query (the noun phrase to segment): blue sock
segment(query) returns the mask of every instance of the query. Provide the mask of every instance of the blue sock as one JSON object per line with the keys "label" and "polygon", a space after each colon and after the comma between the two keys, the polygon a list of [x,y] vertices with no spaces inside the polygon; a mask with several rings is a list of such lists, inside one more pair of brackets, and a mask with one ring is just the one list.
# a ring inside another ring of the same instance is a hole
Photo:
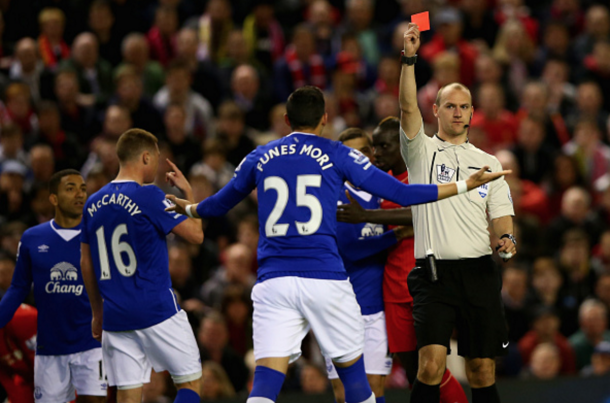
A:
{"label": "blue sock", "polygon": [[376,403],[385,403],[385,397],[383,396],[381,397],[376,397]]}
{"label": "blue sock", "polygon": [[275,402],[284,382],[285,374],[267,367],[261,366],[257,366],[255,371],[252,390],[249,396],[250,398],[255,397],[263,397],[271,400]]}
{"label": "blue sock", "polygon": [[198,394],[194,391],[190,389],[183,388],[183,389],[178,390],[174,403],[198,403],[200,402],[200,398]]}
{"label": "blue sock", "polygon": [[337,366],[336,367],[337,372],[344,386],[345,392],[345,401],[351,403],[360,403],[371,397],[372,393],[365,371],[362,355],[359,360],[349,367],[341,368]]}

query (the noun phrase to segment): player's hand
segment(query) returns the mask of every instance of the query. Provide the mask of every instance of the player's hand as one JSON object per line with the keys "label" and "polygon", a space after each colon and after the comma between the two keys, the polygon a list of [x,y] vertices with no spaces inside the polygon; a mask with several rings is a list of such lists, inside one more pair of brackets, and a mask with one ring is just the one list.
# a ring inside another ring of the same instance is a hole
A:
{"label": "player's hand", "polygon": [[487,172],[490,166],[484,166],[478,171],[471,175],[466,181],[468,190],[471,190],[484,184],[494,180],[502,176],[512,173],[512,170],[507,170],[496,172]]}
{"label": "player's hand", "polygon": [[359,223],[366,222],[366,210],[353,198],[348,190],[345,190],[345,194],[350,202],[349,204],[342,204],[337,206],[337,220],[341,222],[354,223]]}
{"label": "player's hand", "polygon": [[92,334],[93,338],[100,342],[102,341],[102,319],[94,316],[93,315],[91,327],[92,325]]}
{"label": "player's hand", "polygon": [[414,56],[419,48],[421,43],[420,40],[420,34],[419,27],[413,23],[409,23],[407,30],[404,34],[404,50],[405,56],[410,57]]}
{"label": "player's hand", "polygon": [[165,198],[169,200],[174,204],[171,206],[166,208],[165,211],[170,212],[175,212],[183,215],[187,215],[186,212],[186,207],[191,204],[193,204],[189,201],[184,199],[177,198],[175,195],[167,194]]}
{"label": "player's hand", "polygon": [[399,241],[405,238],[412,237],[414,236],[414,231],[412,226],[398,226],[393,229],[394,232],[398,241]]}
{"label": "player's hand", "polygon": [[187,179],[181,171],[173,162],[168,159],[165,159],[170,166],[173,171],[167,172],[166,175],[166,181],[172,186],[176,187],[180,190],[185,194],[189,194],[192,190],[191,186]]}
{"label": "player's hand", "polygon": [[502,258],[505,262],[509,260],[511,258],[517,253],[516,249],[516,245],[512,242],[512,240],[507,237],[503,238],[502,238],[498,241],[498,245],[496,248],[498,254],[508,254],[511,256],[507,258]]}

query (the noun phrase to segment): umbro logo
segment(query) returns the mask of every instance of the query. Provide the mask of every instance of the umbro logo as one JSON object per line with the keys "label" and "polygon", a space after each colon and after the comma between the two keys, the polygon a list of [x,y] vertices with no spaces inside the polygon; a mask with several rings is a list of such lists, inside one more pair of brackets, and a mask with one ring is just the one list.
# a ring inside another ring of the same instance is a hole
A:
{"label": "umbro logo", "polygon": [[509,344],[509,342],[504,343],[503,341],[502,346],[502,348],[507,348]]}
{"label": "umbro logo", "polygon": [[48,252],[49,248],[50,247],[44,244],[39,246],[38,245],[38,249],[39,253],[43,253]]}

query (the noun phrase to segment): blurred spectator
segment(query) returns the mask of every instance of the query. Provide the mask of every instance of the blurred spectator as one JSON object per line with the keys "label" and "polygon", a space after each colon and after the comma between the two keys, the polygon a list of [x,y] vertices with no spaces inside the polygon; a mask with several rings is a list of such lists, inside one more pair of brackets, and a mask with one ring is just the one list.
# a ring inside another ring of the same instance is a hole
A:
{"label": "blurred spectator", "polygon": [[[374,2],[371,0],[347,0],[345,3],[345,16],[344,20],[338,28],[335,34],[335,41],[341,41],[344,33],[351,33],[356,36],[361,47],[364,59],[370,64],[375,65],[379,62],[380,55],[378,42],[374,24]],[[340,45],[334,48],[341,47]]]}
{"label": "blurred spectator", "polygon": [[598,276],[604,274],[610,274],[610,230],[605,230],[601,235],[599,244],[597,249],[594,253],[591,263],[595,271]]}
{"label": "blurred spectator", "polygon": [[606,145],[601,141],[602,133],[595,121],[585,119],[578,122],[575,127],[573,140],[563,146],[564,153],[573,157],[578,163],[581,174],[585,179],[587,183],[593,183],[605,175],[610,171],[610,146]]}
{"label": "blurred spectator", "polygon": [[34,183],[48,183],[52,175],[56,172],[55,167],[55,162],[53,150],[49,145],[41,144],[37,144],[32,147],[29,153],[29,159]]}
{"label": "blurred spectator", "polygon": [[339,102],[335,94],[329,92],[325,92],[324,97],[325,98],[326,112],[328,115],[328,122],[323,133],[324,137],[335,140],[338,139],[340,133],[348,127],[346,117],[343,117],[339,112]]}
{"label": "blurred spectator", "polygon": [[235,170],[235,166],[227,162],[227,153],[226,146],[218,140],[209,140],[204,144],[202,161],[195,164],[190,171],[189,175],[203,175],[209,180],[212,185],[215,193],[229,182],[233,176]]}
{"label": "blurred spectator", "polygon": [[484,84],[493,84],[501,86],[504,92],[506,106],[509,110],[515,112],[518,108],[518,101],[515,95],[509,87],[504,74],[502,66],[491,54],[488,53],[482,54],[476,59],[475,68],[475,84],[473,93],[477,94],[480,87]]}
{"label": "blurred spectator", "polygon": [[508,20],[500,29],[495,43],[493,49],[493,56],[503,65],[507,72],[509,86],[512,92],[519,96],[527,82],[529,66],[533,59],[535,48],[531,38],[528,35],[522,23],[517,20]]}
{"label": "blurred spectator", "polygon": [[25,217],[29,209],[29,202],[24,191],[24,185],[27,172],[27,167],[21,163],[15,160],[7,160],[2,163],[0,174],[0,216],[2,216],[8,221],[19,220]]}
{"label": "blurred spectator", "polygon": [[256,279],[251,270],[251,265],[252,253],[248,247],[237,243],[228,247],[225,253],[225,260],[224,265],[217,269],[216,273],[207,281],[203,285],[200,292],[201,298],[205,304],[216,309],[220,309],[225,289],[230,285],[241,285],[249,292],[254,284]]}
{"label": "blurred spectator", "polygon": [[164,74],[163,67],[156,61],[150,59],[150,49],[145,36],[140,33],[131,33],[123,39],[121,47],[123,62],[117,67],[116,71],[120,71],[126,65],[132,65],[142,82],[144,93],[147,97],[152,98],[156,93],[164,84]]}
{"label": "blurred spectator", "polygon": [[59,8],[47,7],[40,12],[38,18],[40,29],[40,35],[38,39],[38,47],[40,55],[44,63],[45,67],[52,69],[56,68],[60,61],[67,59],[70,55],[70,50],[63,38],[65,23],[65,15]]}
{"label": "blurred spectator", "polygon": [[197,32],[190,28],[184,28],[178,32],[177,37],[176,58],[185,64],[190,70],[192,77],[192,89],[203,96],[216,109],[224,96],[225,91],[221,76],[217,67],[214,63],[209,60],[198,60],[197,55],[199,40]]}
{"label": "blurred spectator", "polygon": [[283,30],[274,15],[274,2],[271,0],[260,0],[255,3],[251,14],[246,17],[243,26],[243,31],[249,53],[264,66],[267,72],[271,72],[273,68],[273,64],[283,55],[285,44]]}
{"label": "blurred spectator", "polygon": [[86,161],[81,170],[82,175],[87,179],[89,172],[97,168],[98,165],[105,178],[111,180],[115,178],[119,169],[119,163],[116,154],[116,139],[104,136],[96,139],[91,145],[91,151]]}
{"label": "blurred spectator", "polygon": [[[541,79],[546,85],[549,91],[548,109],[552,113],[558,112],[565,116],[567,116],[568,111],[573,107],[577,96],[576,92],[576,88],[573,84],[569,82],[570,72],[570,65],[564,60],[554,58],[550,58],[546,62],[542,71]],[[570,118],[566,117],[566,125],[570,128],[569,119]]]}
{"label": "blurred spectator", "polygon": [[114,178],[112,178],[106,175],[101,164],[98,164],[93,166],[91,170],[87,172],[86,180],[86,184],[87,194],[90,195],[94,194],[107,184]]}
{"label": "blurred spectator", "polygon": [[155,12],[155,22],[146,35],[150,48],[151,58],[159,62],[162,66],[167,67],[176,54],[176,35],[178,27],[178,15],[175,7],[170,6],[160,5]]}
{"label": "blurred spectator", "polygon": [[9,72],[9,78],[14,81],[20,81],[24,83],[29,87],[32,101],[36,104],[40,101],[42,97],[49,97],[52,91],[52,75],[47,71],[45,71],[44,64],[38,57],[38,50],[36,46],[36,42],[30,38],[22,38],[15,46],[15,57],[11,64]]}
{"label": "blurred spectator", "polygon": [[207,3],[205,13],[199,17],[194,17],[186,22],[186,27],[194,29],[199,35],[199,45],[198,56],[199,60],[204,60],[209,59],[215,63],[219,63],[226,57],[228,50],[228,46],[227,41],[229,33],[233,30],[232,11],[231,3],[227,0],[211,0]]}
{"label": "blurred spectator", "polygon": [[291,133],[291,128],[286,124],[284,116],[286,112],[285,104],[281,103],[272,107],[268,115],[269,123],[269,130],[265,132],[257,134],[256,138],[254,139],[257,146],[266,144],[270,141],[283,137]]}
{"label": "blurred spectator", "polygon": [[557,149],[569,141],[569,134],[564,120],[558,111],[552,111],[549,107],[550,96],[549,89],[542,81],[532,81],[525,85],[521,98],[521,107],[517,114],[519,121],[527,116],[530,116],[543,122],[545,126],[545,130],[546,136],[543,142],[553,149]]}
{"label": "blurred spectator", "polygon": [[395,57],[384,56],[382,57],[378,66],[378,77],[373,86],[369,91],[371,97],[378,95],[388,94],[398,98],[400,73],[401,66]]}
{"label": "blurred spectator", "polygon": [[272,105],[271,102],[270,91],[266,88],[261,87],[260,79],[256,70],[253,66],[245,64],[234,69],[231,79],[231,87],[232,99],[239,107],[245,115],[245,121],[246,125],[260,131],[264,131],[269,127],[268,116]]}
{"label": "blurred spectator", "polygon": [[369,114],[369,100],[363,93],[358,90],[357,79],[357,64],[347,53],[342,54],[347,57],[343,60],[340,60],[336,70],[332,74],[332,93],[337,103],[338,108],[337,113],[344,118],[346,124],[350,127],[359,127],[363,125],[363,119]]}
{"label": "blurred spectator", "polygon": [[590,120],[597,124],[599,130],[603,133],[607,121],[610,116],[608,112],[602,109],[604,97],[598,84],[593,81],[586,81],[579,84],[577,88],[576,99],[576,105],[566,117],[566,123],[570,132],[574,133],[577,123],[583,120]]}
{"label": "blurred spectator", "polygon": [[153,370],[150,376],[150,382],[144,384],[142,391],[142,403],[169,403],[172,401],[165,395],[167,391],[167,373],[163,372],[159,373]]}
{"label": "blurred spectator", "polygon": [[[1,243],[0,248],[8,253],[12,258],[16,258],[20,241],[23,234],[27,228],[27,225],[20,221],[13,221],[2,225],[2,232],[0,232],[1,239]],[[0,218],[5,218],[5,215],[0,214]],[[1,174],[0,176],[0,182],[1,180]]]}
{"label": "blurred spectator", "polygon": [[245,389],[249,374],[248,368],[245,365],[243,358],[236,354],[234,350],[228,346],[228,331],[225,319],[220,313],[213,311],[201,320],[197,336],[197,340],[199,344],[202,362],[211,361],[222,366],[228,377],[235,391],[239,392]]}
{"label": "blurred spectator", "polygon": [[221,311],[226,320],[229,331],[229,344],[237,353],[243,357],[252,347],[252,303],[247,288],[240,285],[229,285],[225,290],[222,298]]}
{"label": "blurred spectator", "polygon": [[11,284],[15,268],[15,260],[9,256],[5,252],[1,252],[0,255],[0,298],[4,296]]}
{"label": "blurred spectator", "polygon": [[586,56],[591,53],[596,42],[603,40],[610,40],[610,13],[607,5],[597,4],[591,6],[586,12],[584,32],[577,37],[574,42],[574,50],[578,64],[582,63]]}
{"label": "blurred spectator", "polygon": [[474,83],[474,71],[475,61],[478,55],[477,49],[462,38],[462,32],[463,26],[460,13],[456,9],[450,8],[444,8],[438,11],[434,17],[434,25],[436,29],[436,33],[433,37],[430,42],[422,44],[419,54],[428,62],[432,63],[435,57],[444,51],[450,51],[458,54],[460,61],[460,82],[468,87]]}
{"label": "blurred spectator", "polygon": [[551,21],[544,29],[542,45],[538,47],[532,66],[533,75],[539,76],[544,66],[549,59],[554,58],[565,61],[571,64],[575,64],[575,59],[573,56],[573,52],[570,46],[570,34],[567,27],[561,23]]}
{"label": "blurred spectator", "polygon": [[202,373],[200,395],[202,402],[213,401],[232,398],[235,396],[235,390],[222,366],[212,361],[205,361],[202,366]]}
{"label": "blurred spectator", "polygon": [[30,210],[24,219],[28,226],[30,227],[50,221],[54,216],[55,210],[49,199],[50,193],[48,183],[35,183],[29,192],[30,204]]}
{"label": "blurred spectator", "polygon": [[193,270],[192,263],[187,246],[180,242],[176,242],[168,247],[169,271],[173,288],[176,290],[182,301],[190,299],[197,296],[198,290],[197,283],[193,281],[192,268]]}
{"label": "blurred spectator", "polygon": [[520,167],[520,178],[539,184],[543,181],[552,170],[553,156],[553,151],[543,142],[546,136],[544,123],[532,117],[526,117],[520,121],[517,137],[517,143],[513,149],[513,151]]}
{"label": "blurred spectator", "polygon": [[9,123],[1,127],[0,134],[0,164],[6,160],[16,160],[25,165],[29,165],[29,159],[24,147],[24,143],[23,134],[19,126]]}
{"label": "blurred spectator", "polygon": [[604,273],[599,276],[595,288],[595,296],[598,300],[604,304],[608,313],[607,318],[609,324],[610,322],[610,273]]}
{"label": "blurred spectator", "polygon": [[532,14],[530,10],[524,3],[531,3],[523,0],[500,0],[497,5],[494,15],[494,18],[497,24],[501,26],[510,21],[515,20],[522,24],[525,31],[532,41],[536,41],[538,37],[539,22],[530,14]]}
{"label": "blurred spectator", "polygon": [[495,151],[499,149],[510,147],[515,141],[517,137],[518,123],[513,114],[505,108],[505,97],[502,88],[499,84],[486,83],[481,85],[476,96],[476,106],[474,114],[470,123],[471,127],[480,127],[485,134],[485,144],[478,144],[476,145],[484,150]]}
{"label": "blurred spectator", "polygon": [[560,267],[564,274],[566,280],[564,288],[568,295],[576,299],[579,304],[581,303],[592,294],[594,287],[596,278],[591,266],[590,255],[590,242],[586,233],[577,227],[564,232],[561,248],[559,252],[559,259]]}
{"label": "blurred spectator", "polygon": [[129,110],[123,106],[117,105],[111,105],[106,110],[103,123],[103,128],[99,137],[103,137],[115,142],[117,141],[121,134],[130,128],[133,124]]}
{"label": "blurred spectator", "polygon": [[548,182],[546,191],[549,197],[549,208],[548,212],[550,217],[556,217],[561,211],[561,205],[564,193],[569,189],[573,187],[580,187],[584,185],[584,181],[581,176],[575,159],[564,154],[558,154],[555,158],[553,164],[553,168],[551,172],[551,177]]}
{"label": "blurred spectator", "polygon": [[[579,80],[593,80],[599,85],[603,94],[607,94],[610,93],[610,80],[608,79],[610,76],[610,42],[609,38],[604,40],[598,40],[595,44],[591,53],[586,56],[581,67],[581,71],[579,75]],[[610,109],[610,96],[606,96],[604,100],[604,109],[609,112]]]}
{"label": "blurred spectator", "polygon": [[285,102],[290,94],[296,89],[306,85],[313,85],[323,89],[326,87],[327,78],[323,59],[320,55],[316,53],[315,39],[312,33],[306,25],[302,24],[296,26],[293,32],[292,41],[287,47],[284,56],[275,63],[274,70],[274,87],[276,100],[280,102]]}
{"label": "blurred spectator", "polygon": [[315,39],[316,48],[316,52],[322,56],[325,60],[330,59],[333,54],[333,31],[335,30],[336,20],[338,13],[328,1],[324,0],[315,0],[310,3],[306,23],[313,34]]}
{"label": "blurred spectator", "polygon": [[602,302],[591,299],[583,302],[579,310],[579,314],[580,330],[570,337],[569,341],[575,353],[577,369],[580,371],[585,367],[591,364],[591,357],[596,346],[603,341],[610,342],[610,330],[608,330],[607,311],[606,307]]}
{"label": "blurred spectator", "polygon": [[562,364],[559,350],[553,343],[541,343],[536,346],[533,351],[529,368],[522,373],[522,377],[528,378],[532,378],[540,380],[548,380],[555,379],[559,374]]}
{"label": "blurred spectator", "polygon": [[610,372],[610,342],[604,341],[598,344],[595,348],[593,353],[591,357],[591,365],[588,366],[582,369],[581,374],[583,376],[607,376]]}
{"label": "blurred spectator", "polygon": [[582,10],[581,12],[580,0],[553,0],[549,10],[547,12],[546,19],[558,22],[569,28],[570,35],[574,37],[581,33],[584,25],[584,16]]}
{"label": "blurred spectator", "polygon": [[251,270],[253,274],[257,273],[258,266],[257,259],[257,251],[259,239],[259,224],[257,215],[248,215],[239,221],[237,228],[237,242],[246,245],[251,250],[252,254]]}
{"label": "blurred spectator", "polygon": [[561,320],[560,329],[561,333],[565,336],[571,336],[578,328],[578,301],[564,292],[562,288],[564,280],[556,262],[552,258],[546,257],[539,257],[534,260],[532,274],[532,291],[527,304],[529,309],[534,306],[543,306],[554,309],[558,314]]}
{"label": "blurred spectator", "polygon": [[255,147],[255,145],[249,133],[250,129],[246,125],[244,113],[236,103],[231,101],[227,101],[220,105],[218,112],[217,133],[219,140],[223,142],[227,151],[226,158],[228,162],[237,167],[241,162]]}
{"label": "blurred spectator", "polygon": [[99,45],[99,51],[101,58],[108,61],[113,66],[117,66],[121,61],[121,42],[116,32],[113,28],[115,20],[109,0],[94,0],[89,9],[88,21],[90,29],[97,37]]}
{"label": "blurred spectator", "polygon": [[56,103],[49,101],[42,101],[39,110],[39,132],[35,142],[49,145],[53,150],[55,163],[57,170],[60,170],[82,166],[84,159],[82,152],[82,148],[76,135],[62,130],[59,110]]}
{"label": "blurred spectator", "polygon": [[166,84],[154,97],[153,102],[157,109],[164,111],[169,104],[176,103],[182,105],[186,112],[187,118],[185,122],[185,129],[189,135],[199,139],[203,139],[212,134],[212,124],[213,110],[210,102],[190,88],[192,81],[190,70],[184,62],[177,61],[170,64],[166,72]]}
{"label": "blurred spectator", "polygon": [[201,159],[201,143],[193,138],[188,136],[188,134],[185,130],[186,112],[181,104],[170,104],[166,109],[164,114],[165,132],[165,138],[171,149],[175,159],[173,162],[184,172],[188,172],[193,165]]}
{"label": "blurred spectator", "polygon": [[313,364],[305,364],[301,370],[300,380],[302,392],[307,395],[325,393],[329,388],[329,383],[326,371],[323,368]]}
{"label": "blurred spectator", "polygon": [[133,126],[139,128],[146,130],[157,135],[163,132],[163,123],[160,114],[149,99],[144,96],[142,81],[132,66],[125,66],[116,72],[115,79],[116,91],[114,96],[110,99],[109,104],[116,104],[126,108],[129,112]]}
{"label": "blurred spectator", "polygon": [[502,275],[502,298],[505,309],[506,320],[509,331],[508,337],[511,342],[518,342],[525,334],[529,330],[527,324],[529,319],[526,302],[528,282],[528,276],[526,271],[516,266],[509,266],[504,268]]}
{"label": "blurred spectator", "polygon": [[25,83],[15,82],[7,87],[4,96],[5,100],[4,104],[0,103],[0,121],[3,125],[8,123],[12,123],[19,126],[24,136],[24,141],[28,150],[31,146],[38,128],[38,119],[31,103],[31,95],[29,87]]}
{"label": "blurred spectator", "polygon": [[540,344],[545,343],[549,343],[555,346],[559,351],[561,359],[561,368],[560,373],[563,375],[575,374],[576,369],[574,352],[567,339],[559,333],[560,320],[555,311],[546,307],[538,307],[535,312],[531,330],[519,341],[518,345],[524,365],[530,365],[533,351]]}
{"label": "blurred spectator", "polygon": [[98,104],[103,105],[111,94],[113,89],[112,74],[112,66],[106,60],[99,58],[99,44],[97,39],[93,33],[81,33],[75,39],[72,45],[72,53],[71,58],[65,60],[60,64],[61,69],[69,69],[76,72],[79,82],[79,88],[82,94],[90,96],[84,97],[89,105]]}
{"label": "blurred spectator", "polygon": [[396,96],[386,93],[378,96],[374,99],[372,107],[372,111],[373,115],[369,119],[368,123],[370,127],[375,127],[385,118],[389,116],[400,116],[400,111],[397,97]]}
{"label": "blurred spectator", "polygon": [[96,119],[94,109],[84,104],[81,99],[78,78],[77,74],[73,71],[69,70],[65,70],[57,73],[55,77],[55,85],[54,90],[60,111],[61,121],[61,127],[65,130],[77,134],[81,140],[82,144],[88,143],[99,131],[99,124]]}
{"label": "blurred spectator", "polygon": [[[445,85],[459,81],[460,67],[460,60],[457,54],[445,51],[437,55],[431,63],[433,71],[432,79],[423,87],[419,89],[417,94],[418,102],[424,122],[429,132],[434,132],[438,131],[438,120],[435,115],[433,109],[433,105],[435,104],[438,92]],[[397,61],[393,60],[394,64]]]}
{"label": "blurred spectator", "polygon": [[484,40],[488,47],[491,48],[495,41],[498,29],[498,24],[494,21],[494,17],[492,12],[488,6],[489,3],[485,0],[462,0],[459,4],[463,22],[463,37],[470,42],[476,40]]}

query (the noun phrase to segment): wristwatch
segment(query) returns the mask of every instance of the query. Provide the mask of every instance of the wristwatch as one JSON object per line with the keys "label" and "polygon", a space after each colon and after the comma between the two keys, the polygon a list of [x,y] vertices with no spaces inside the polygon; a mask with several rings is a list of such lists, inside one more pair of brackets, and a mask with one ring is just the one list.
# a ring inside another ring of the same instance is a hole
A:
{"label": "wristwatch", "polygon": [[401,51],[401,63],[404,64],[408,65],[410,66],[415,64],[417,60],[417,54],[414,55],[410,57],[405,56],[404,51],[405,50]]}
{"label": "wristwatch", "polygon": [[517,242],[515,237],[511,234],[505,234],[501,236],[500,239],[504,238],[508,238],[515,246],[517,246]]}

